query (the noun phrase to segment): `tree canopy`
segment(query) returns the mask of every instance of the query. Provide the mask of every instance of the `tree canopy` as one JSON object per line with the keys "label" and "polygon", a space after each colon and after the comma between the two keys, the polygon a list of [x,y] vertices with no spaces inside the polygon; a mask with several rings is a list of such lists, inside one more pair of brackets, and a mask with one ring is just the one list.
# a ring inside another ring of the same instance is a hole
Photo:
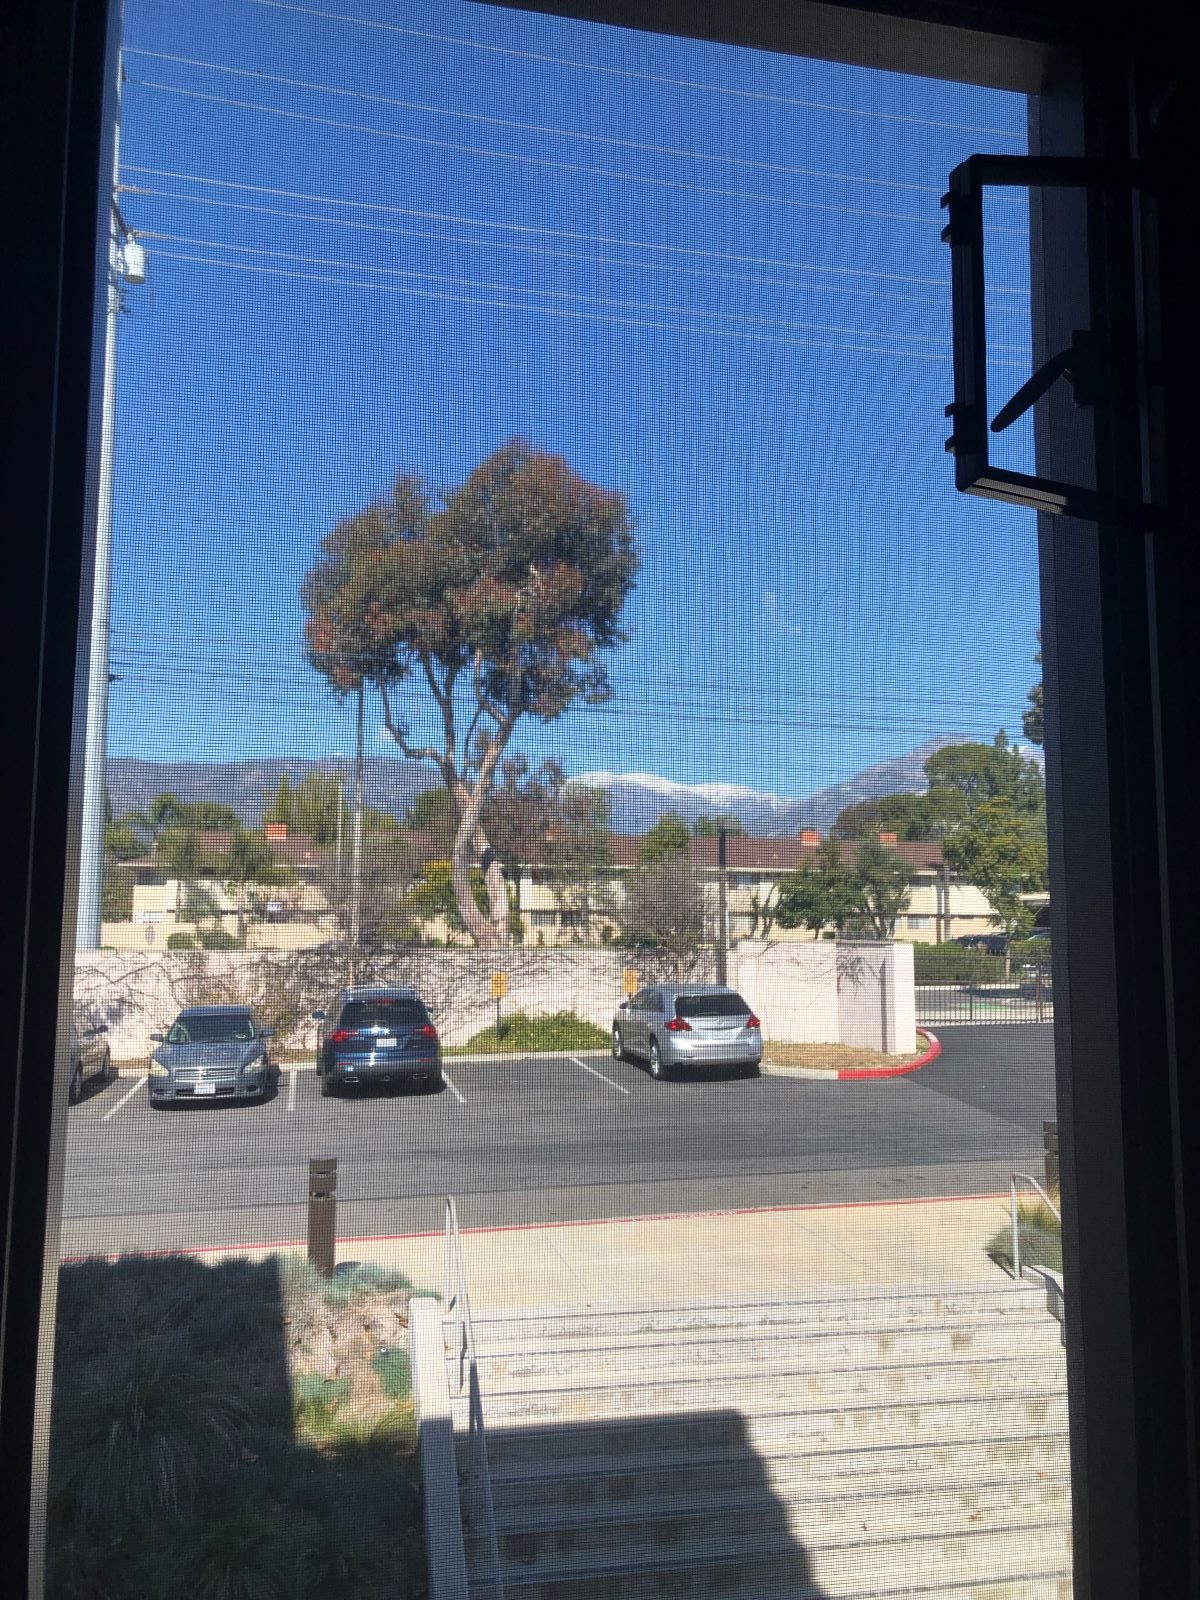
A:
{"label": "tree canopy", "polygon": [[1047,872],[1047,852],[1044,838],[1031,833],[1027,818],[1022,816],[1008,796],[997,796],[981,803],[967,824],[947,840],[943,851],[951,869],[985,894],[1009,942],[1028,931],[1036,913],[1019,896],[1045,888]]}
{"label": "tree canopy", "polygon": [[773,915],[783,928],[805,927],[818,934],[827,929],[887,939],[894,936],[896,920],[909,902],[909,868],[896,851],[873,840],[864,840],[848,851],[834,839],[825,840],[810,862],[781,878]]}
{"label": "tree canopy", "polygon": [[688,826],[683,817],[674,812],[665,812],[652,826],[643,837],[638,850],[638,861],[642,864],[653,864],[677,855],[687,855],[690,836]]}
{"label": "tree canopy", "polygon": [[[640,566],[625,496],[587,481],[563,459],[515,438],[492,453],[458,485],[436,493],[415,473],[398,474],[390,493],[339,522],[322,541],[320,555],[302,584],[307,659],[340,694],[371,684],[380,694],[385,726],[404,756],[432,763],[453,800],[457,826],[450,860],[454,893],[464,924],[482,947],[506,943],[509,919],[502,864],[483,818],[505,751],[522,717],[553,721],[575,703],[601,704],[611,693],[604,654],[625,639],[619,620]],[[484,870],[489,910],[481,912],[471,887],[472,867]]]}
{"label": "tree canopy", "polygon": [[[1041,747],[1044,743],[1044,717],[1043,684],[1040,680],[1029,689],[1027,696],[1030,706],[1023,714],[1022,721],[1024,734],[1032,742]],[[1037,634],[1039,648],[1034,657],[1035,665],[1042,666],[1041,635],[1040,629]]]}

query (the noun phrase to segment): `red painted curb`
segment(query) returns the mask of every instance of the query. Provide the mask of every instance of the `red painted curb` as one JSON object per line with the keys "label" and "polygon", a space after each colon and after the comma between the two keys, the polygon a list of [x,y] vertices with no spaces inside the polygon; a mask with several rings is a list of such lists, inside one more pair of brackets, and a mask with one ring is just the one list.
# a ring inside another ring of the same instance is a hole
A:
{"label": "red painted curb", "polygon": [[[711,1217],[718,1217],[906,1207],[972,1201],[1005,1201],[1008,1197],[1006,1192],[924,1196],[907,1196],[857,1201],[820,1201],[781,1205],[736,1207],[696,1212],[669,1212],[516,1224],[487,1225],[460,1230],[466,1236],[603,1226],[644,1222],[690,1221]],[[73,1264],[94,1259],[118,1260],[126,1253],[148,1259],[215,1254],[235,1256],[248,1251],[304,1250],[306,1242],[303,1238],[284,1240],[123,1252],[101,1251],[91,1255],[60,1256],[60,1264]],[[339,1246],[362,1245],[443,1238],[442,1229],[426,1231],[338,1238]]]}
{"label": "red painted curb", "polygon": [[930,1047],[923,1055],[916,1059],[893,1067],[850,1069],[839,1070],[837,1076],[839,1080],[858,1079],[888,1078],[913,1072],[929,1064],[941,1054],[942,1047],[940,1042],[934,1034],[927,1029],[916,1030],[929,1041]]}

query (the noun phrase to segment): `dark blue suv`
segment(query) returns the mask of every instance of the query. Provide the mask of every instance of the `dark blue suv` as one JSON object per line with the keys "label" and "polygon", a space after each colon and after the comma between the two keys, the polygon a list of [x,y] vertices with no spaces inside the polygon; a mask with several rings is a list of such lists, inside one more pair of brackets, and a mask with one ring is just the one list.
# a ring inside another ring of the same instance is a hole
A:
{"label": "dark blue suv", "polygon": [[438,1035],[425,1004],[413,989],[365,987],[344,990],[332,1015],[319,1010],[311,1014],[321,1024],[316,1059],[321,1095],[330,1097],[351,1086],[418,1083],[434,1091],[442,1086],[441,1056]]}

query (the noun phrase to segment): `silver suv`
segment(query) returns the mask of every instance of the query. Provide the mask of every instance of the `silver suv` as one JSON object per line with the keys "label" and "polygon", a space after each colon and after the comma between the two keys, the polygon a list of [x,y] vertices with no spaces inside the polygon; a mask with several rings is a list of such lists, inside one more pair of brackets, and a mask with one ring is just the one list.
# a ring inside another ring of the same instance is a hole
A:
{"label": "silver suv", "polygon": [[698,983],[645,987],[618,1007],[612,1026],[612,1054],[617,1061],[634,1055],[646,1059],[651,1077],[664,1080],[676,1066],[741,1065],[749,1075],[756,1075],[762,1058],[761,1024],[744,999],[734,990],[721,985]]}

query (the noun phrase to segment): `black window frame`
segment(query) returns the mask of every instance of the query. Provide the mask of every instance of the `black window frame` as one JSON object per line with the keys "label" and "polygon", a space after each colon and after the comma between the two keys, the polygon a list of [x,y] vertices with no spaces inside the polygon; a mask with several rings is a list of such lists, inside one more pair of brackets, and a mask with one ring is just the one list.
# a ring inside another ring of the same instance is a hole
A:
{"label": "black window frame", "polygon": [[[1159,537],[1044,517],[1040,534],[1060,1115],[1074,1487],[1076,1595],[1130,1600],[1198,1592],[1197,1417],[1200,1208],[1200,1083],[1179,1064],[1200,1023],[1191,975],[1200,968],[1192,706],[1197,689],[1190,599],[1200,592],[1200,557],[1180,510]],[[36,1593],[41,1549],[30,1529],[47,1366],[42,1317],[53,1305],[64,1114],[50,1064],[71,1007],[59,974],[70,971],[77,861],[78,692],[74,653],[51,648],[54,625],[90,610],[86,521],[103,278],[97,177],[110,165],[112,70],[119,6],[75,0],[14,0],[0,41],[7,202],[26,247],[9,251],[4,317],[10,382],[2,395],[11,563],[0,593],[0,636],[12,781],[0,794],[7,849],[0,853],[0,975],[12,1037],[12,1068],[0,1075],[0,1206],[4,1247],[0,1341],[0,1541],[7,1593],[26,1593],[26,1550]],[[1200,267],[1197,96],[1179,84],[1187,11],[1161,0],[1096,6],[987,0],[883,0],[873,5],[621,1],[525,8],[1036,93],[1034,153],[1162,162],[1167,217],[1118,194],[1080,214],[1034,206],[1034,227],[1055,268],[1055,282],[1035,297],[1035,360],[1052,353],[1073,318],[1103,333],[1113,385],[1091,415],[1073,415],[1059,398],[1038,433],[1039,468],[1065,477],[1080,466],[1120,496],[1152,482],[1158,501],[1184,500],[1195,447],[1200,330],[1183,312]],[[1159,386],[1139,393],[1128,382],[1136,345],[1159,340]]]}

